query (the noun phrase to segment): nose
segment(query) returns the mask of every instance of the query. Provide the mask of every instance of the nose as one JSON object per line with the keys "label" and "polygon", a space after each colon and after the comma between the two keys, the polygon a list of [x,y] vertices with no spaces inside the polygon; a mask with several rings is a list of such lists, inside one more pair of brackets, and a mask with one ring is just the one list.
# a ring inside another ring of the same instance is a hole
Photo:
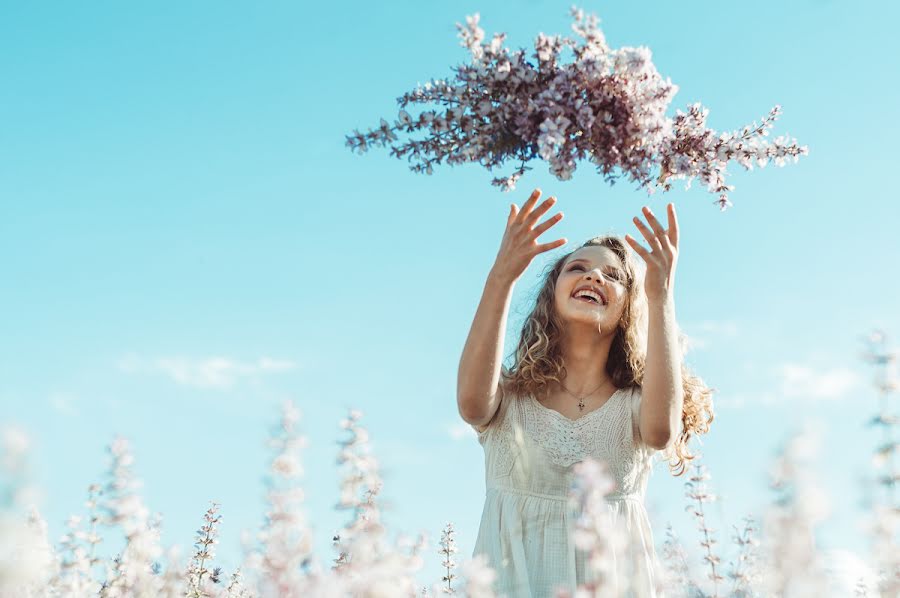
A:
{"label": "nose", "polygon": [[594,280],[604,285],[606,282],[605,278],[600,271],[600,270],[595,268],[595,269],[585,273],[585,278],[590,281],[593,275]]}

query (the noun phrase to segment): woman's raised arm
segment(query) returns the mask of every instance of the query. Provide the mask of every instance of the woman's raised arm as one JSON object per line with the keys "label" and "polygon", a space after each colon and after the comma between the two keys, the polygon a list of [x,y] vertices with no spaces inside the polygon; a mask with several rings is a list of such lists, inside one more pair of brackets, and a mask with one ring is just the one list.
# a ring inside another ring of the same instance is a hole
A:
{"label": "woman's raised arm", "polygon": [[565,238],[543,244],[536,243],[536,238],[563,218],[562,212],[558,213],[536,226],[537,220],[555,204],[555,197],[548,198],[537,209],[533,209],[542,192],[536,188],[520,211],[515,203],[511,204],[505,232],[494,264],[489,273],[459,364],[457,389],[458,410],[465,422],[477,426],[485,425],[492,419],[499,406],[499,386],[504,346],[504,336],[514,285],[536,255],[556,248],[567,243]]}

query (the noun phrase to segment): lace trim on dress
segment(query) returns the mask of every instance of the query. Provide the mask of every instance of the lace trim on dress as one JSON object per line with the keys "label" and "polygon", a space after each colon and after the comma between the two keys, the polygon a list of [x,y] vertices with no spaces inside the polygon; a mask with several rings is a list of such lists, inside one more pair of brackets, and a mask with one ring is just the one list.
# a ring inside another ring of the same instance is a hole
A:
{"label": "lace trim on dress", "polygon": [[619,393],[623,392],[623,389],[617,389],[604,404],[599,407],[594,409],[574,420],[553,409],[547,407],[540,403],[535,396],[529,393],[528,397],[531,401],[537,404],[539,408],[547,411],[567,421],[577,425],[587,418],[591,417],[595,413],[600,412],[607,408],[616,398]]}
{"label": "lace trim on dress", "polygon": [[543,448],[550,461],[562,467],[568,467],[581,460],[587,454],[606,459],[611,465],[622,451],[618,449],[626,440],[623,429],[631,435],[630,418],[626,420],[623,416],[627,414],[620,407],[621,391],[616,391],[604,405],[573,421],[556,411],[540,404],[535,397],[531,396],[528,402],[527,416],[530,425],[526,426],[531,439]]}
{"label": "lace trim on dress", "polygon": [[634,438],[632,414],[633,386],[617,390],[602,406],[574,420],[543,405],[532,395],[524,404],[525,417],[529,420],[525,426],[531,439],[541,447],[551,462],[561,467],[568,467],[584,459],[585,455],[591,455],[606,461],[617,484],[617,491],[628,493],[639,491],[638,487],[642,468],[636,466],[638,461],[643,461],[640,448]]}
{"label": "lace trim on dress", "polygon": [[513,444],[515,435],[514,426],[521,419],[518,415],[520,401],[515,396],[506,396],[502,401],[510,403],[505,406],[499,426],[495,431],[493,441],[496,445],[494,460],[494,477],[508,476],[512,469],[516,454]]}
{"label": "lace trim on dress", "polygon": [[488,474],[491,479],[510,475],[517,455],[521,448],[516,446],[516,430],[524,432],[531,442],[540,447],[550,462],[562,467],[568,467],[584,459],[585,455],[591,455],[606,461],[617,484],[617,492],[624,493],[640,492],[642,474],[649,465],[648,455],[642,442],[636,437],[634,415],[636,404],[640,399],[637,387],[628,387],[618,390],[601,406],[574,420],[539,403],[533,395],[507,396],[490,425],[479,437],[482,444],[490,443],[489,452],[491,456]]}

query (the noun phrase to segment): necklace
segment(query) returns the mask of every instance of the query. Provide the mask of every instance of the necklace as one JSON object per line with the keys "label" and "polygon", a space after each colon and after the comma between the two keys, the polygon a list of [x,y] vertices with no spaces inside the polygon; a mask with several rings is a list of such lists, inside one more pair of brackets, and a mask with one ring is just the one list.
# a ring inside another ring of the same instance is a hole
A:
{"label": "necklace", "polygon": [[560,382],[560,386],[568,393],[575,398],[579,400],[579,410],[583,412],[585,406],[584,402],[584,398],[589,396],[601,388],[609,380],[605,380],[602,384],[589,393],[588,393],[583,397],[579,397],[574,394],[570,391]]}

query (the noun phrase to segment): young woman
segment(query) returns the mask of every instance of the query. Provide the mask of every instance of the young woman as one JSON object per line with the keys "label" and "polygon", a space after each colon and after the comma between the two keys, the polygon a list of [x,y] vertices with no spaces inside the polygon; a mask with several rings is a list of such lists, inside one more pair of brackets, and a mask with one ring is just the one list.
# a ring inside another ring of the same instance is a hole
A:
{"label": "young woman", "polygon": [[668,205],[668,229],[664,229],[648,208],[643,208],[648,224],[636,217],[634,221],[650,249],[630,237],[598,236],[552,262],[521,332],[513,366],[503,366],[503,340],[513,287],[536,255],[562,246],[566,239],[540,244],[535,240],[563,217],[561,212],[537,224],[556,201],[552,196],[535,209],[541,190],[535,190],[520,210],[512,203],[502,241],[464,348],[458,371],[458,407],[461,417],[475,429],[486,456],[486,499],[473,556],[483,552],[497,572],[496,591],[511,597],[545,598],[554,595],[555,589],[595,581],[583,553],[572,541],[573,517],[565,500],[574,477],[573,466],[589,455],[606,461],[617,486],[605,499],[630,541],[613,556],[615,575],[606,580],[615,596],[658,596],[659,565],[643,500],[655,453],[664,450],[676,475],[684,473],[685,462],[695,458],[686,450],[691,434],[705,434],[713,420],[710,390],[684,367],[674,307],[674,279],[678,250],[678,227],[673,204]]}

